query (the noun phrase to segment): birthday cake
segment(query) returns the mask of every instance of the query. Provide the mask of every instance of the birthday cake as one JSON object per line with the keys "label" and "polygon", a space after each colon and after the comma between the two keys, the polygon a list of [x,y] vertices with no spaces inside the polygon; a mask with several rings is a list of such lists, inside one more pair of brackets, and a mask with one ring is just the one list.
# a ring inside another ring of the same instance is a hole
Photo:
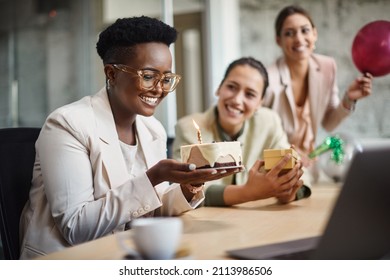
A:
{"label": "birthday cake", "polygon": [[240,142],[236,141],[229,141],[225,142],[221,142],[207,143],[187,145],[181,146],[181,156],[182,162],[188,163],[192,163],[196,165],[198,169],[203,168],[217,168],[241,166],[242,162],[241,147]]}

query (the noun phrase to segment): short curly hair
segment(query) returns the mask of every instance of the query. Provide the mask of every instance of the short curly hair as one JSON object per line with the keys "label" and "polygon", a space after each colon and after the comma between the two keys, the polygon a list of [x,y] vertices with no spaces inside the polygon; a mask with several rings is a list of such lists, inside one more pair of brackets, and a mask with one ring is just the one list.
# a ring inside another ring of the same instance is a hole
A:
{"label": "short curly hair", "polygon": [[178,33],[176,29],[157,19],[144,16],[139,17],[123,18],[117,20],[103,31],[100,33],[98,41],[96,45],[98,55],[100,56],[104,64],[111,63],[120,63],[122,59],[127,57],[132,54],[133,49],[132,47],[138,44],[152,42],[157,42],[166,44],[167,46],[176,41]]}

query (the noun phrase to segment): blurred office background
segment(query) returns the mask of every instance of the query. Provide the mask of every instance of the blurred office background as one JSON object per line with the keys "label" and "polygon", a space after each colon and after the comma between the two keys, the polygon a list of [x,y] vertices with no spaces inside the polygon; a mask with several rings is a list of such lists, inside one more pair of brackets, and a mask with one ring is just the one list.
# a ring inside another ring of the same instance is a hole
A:
{"label": "blurred office background", "polygon": [[[352,61],[351,48],[354,36],[361,27],[374,20],[390,20],[390,0],[384,0],[308,0],[296,1],[272,0],[0,0],[0,127],[41,126],[48,114],[56,108],[96,92],[104,85],[104,80],[102,64],[96,52],[95,46],[99,32],[119,17],[146,15],[172,22],[180,32],[179,39],[172,50],[175,54],[175,71],[184,77],[175,94],[171,94],[163,103],[157,114],[167,130],[170,137],[174,137],[173,127],[177,119],[187,114],[204,110],[215,102],[214,94],[228,64],[239,56],[252,56],[269,65],[281,54],[274,37],[274,20],[279,10],[287,4],[299,4],[310,11],[317,26],[319,37],[316,52],[335,57],[338,64],[338,80],[341,95],[353,79],[359,75]],[[372,96],[358,103],[355,113],[336,130],[346,132],[357,138],[390,138],[390,76],[375,78]]]}
{"label": "blurred office background", "polygon": [[[379,19],[390,20],[390,0],[354,0],[350,1],[334,0],[315,1],[255,0],[74,0],[0,0],[0,127],[21,126],[41,126],[49,113],[57,107],[94,93],[104,85],[102,64],[96,53],[95,46],[99,32],[119,17],[147,15],[164,19],[172,20],[174,25],[180,32],[179,38],[173,49],[175,53],[176,71],[184,76],[176,93],[163,103],[157,115],[166,128],[170,137],[174,137],[173,127],[176,119],[187,114],[204,110],[215,101],[214,93],[229,62],[243,55],[258,58],[268,65],[281,53],[274,40],[274,19],[281,8],[289,4],[298,3],[310,11],[318,29],[319,37],[316,52],[335,57],[338,64],[338,79],[341,94],[358,74],[351,57],[352,41],[358,30],[367,23]],[[357,137],[390,137],[390,76],[374,79],[373,95],[367,99],[358,103],[356,112],[337,129],[347,131]]]}

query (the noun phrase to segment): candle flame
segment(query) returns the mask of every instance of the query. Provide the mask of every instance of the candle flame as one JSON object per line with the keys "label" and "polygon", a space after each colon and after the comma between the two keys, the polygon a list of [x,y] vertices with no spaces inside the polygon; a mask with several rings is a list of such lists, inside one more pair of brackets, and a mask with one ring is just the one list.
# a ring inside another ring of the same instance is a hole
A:
{"label": "candle flame", "polygon": [[201,144],[202,144],[202,138],[200,128],[197,123],[193,120],[193,123],[195,127],[197,130],[198,143]]}
{"label": "candle flame", "polygon": [[199,130],[199,127],[197,123],[193,120],[192,120],[194,125],[197,130]]}

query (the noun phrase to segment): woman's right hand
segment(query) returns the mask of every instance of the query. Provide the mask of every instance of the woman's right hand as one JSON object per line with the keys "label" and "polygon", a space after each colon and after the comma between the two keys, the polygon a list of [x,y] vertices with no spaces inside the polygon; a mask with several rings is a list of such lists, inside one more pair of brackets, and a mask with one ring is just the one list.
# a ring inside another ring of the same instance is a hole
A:
{"label": "woman's right hand", "polygon": [[165,181],[173,183],[196,185],[200,185],[208,181],[216,180],[229,175],[242,171],[241,167],[234,169],[224,169],[220,170],[212,169],[196,169],[196,166],[194,164],[182,163],[177,161],[173,159],[165,159],[160,161],[149,169],[146,173],[149,179],[153,186],[155,186]]}
{"label": "woman's right hand", "polygon": [[[272,169],[267,172],[264,171],[264,161],[257,160],[250,170],[247,182],[242,186],[247,196],[247,201],[263,199],[273,197],[280,198],[281,202],[285,203],[291,201],[290,197],[295,197],[297,190],[301,187],[303,182],[300,179],[303,173],[302,168],[302,164],[299,160],[294,167],[289,171],[283,174],[280,174],[283,168],[290,159],[291,155],[285,155]],[[286,199],[287,196],[290,199]]]}
{"label": "woman's right hand", "polygon": [[291,145],[290,148],[294,149],[298,154],[299,155],[299,159],[303,166],[303,167],[308,168],[314,164],[314,161],[317,161],[317,158],[310,158],[308,154],[300,149],[296,147],[294,146],[296,145]]}
{"label": "woman's right hand", "polygon": [[317,162],[317,158],[308,158],[310,157],[306,154],[302,153],[298,154],[300,155],[300,160],[303,166],[303,167],[308,168],[313,165],[316,160]]}

